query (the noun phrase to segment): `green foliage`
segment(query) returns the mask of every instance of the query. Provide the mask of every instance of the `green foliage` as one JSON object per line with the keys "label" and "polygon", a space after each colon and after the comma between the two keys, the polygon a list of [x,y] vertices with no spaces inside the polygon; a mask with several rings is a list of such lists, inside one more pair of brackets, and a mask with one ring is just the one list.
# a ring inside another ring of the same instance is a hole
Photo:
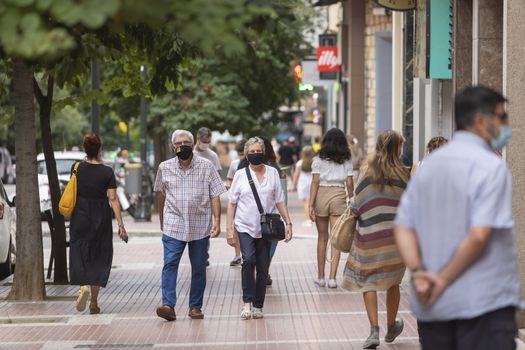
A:
{"label": "green foliage", "polygon": [[0,145],[3,146],[9,145],[11,149],[14,143],[14,133],[13,129],[14,121],[14,109],[10,93],[11,80],[7,73],[11,69],[9,60],[0,60]]}
{"label": "green foliage", "polygon": [[[291,69],[293,62],[301,58],[308,49],[304,43],[303,36],[313,12],[310,5],[301,0],[176,0],[154,0],[144,1],[122,0],[6,0],[0,4],[0,51],[12,56],[20,56],[33,61],[35,70],[54,75],[57,85],[63,93],[55,97],[53,108],[53,129],[57,117],[83,115],[85,120],[89,118],[91,101],[95,99],[102,107],[102,132],[114,133],[120,120],[126,121],[132,129],[138,115],[138,96],[143,95],[151,100],[150,117],[164,115],[164,126],[168,131],[178,126],[193,130],[203,125],[219,130],[228,130],[232,133],[269,134],[278,121],[277,112],[281,105],[293,102],[297,95]],[[92,58],[101,61],[102,90],[96,91],[89,87],[89,76]],[[148,74],[146,78],[141,74],[140,65],[145,65]],[[119,136],[110,142],[116,144],[122,141]],[[0,86],[0,99],[6,89]],[[87,122],[79,124],[87,128]]]}
{"label": "green foliage", "polygon": [[89,123],[88,118],[77,109],[70,106],[68,106],[63,109],[53,114],[51,118],[53,143],[57,149],[69,150],[73,146],[79,146],[82,144],[83,134]]}
{"label": "green foliage", "polygon": [[224,76],[218,76],[207,70],[207,60],[200,59],[194,62],[194,66],[184,69],[181,76],[181,89],[171,94],[167,94],[162,97],[152,101],[150,115],[165,115],[164,123],[167,129],[180,128],[195,131],[202,126],[208,126],[217,130],[228,130],[233,133],[239,133],[252,127],[250,118],[246,118],[246,110],[248,102],[236,85],[230,84]]}
{"label": "green foliage", "polygon": [[64,28],[57,27],[49,28],[45,22],[38,8],[33,4],[33,1],[26,0],[16,1],[13,0],[0,6],[0,43],[4,51],[9,54],[29,58],[37,58],[46,56],[50,58],[54,58],[72,48],[75,44],[73,39]]}
{"label": "green foliage", "polygon": [[204,125],[222,131],[227,130],[233,134],[239,133],[267,135],[276,131],[275,127],[278,122],[278,108],[284,104],[291,103],[298,97],[292,73],[293,62],[299,60],[310,49],[304,44],[303,33],[307,28],[313,12],[302,0],[258,1],[272,10],[254,16],[238,35],[244,47],[242,55],[230,55],[228,51],[218,47],[212,55],[204,55],[185,66],[181,66],[180,88],[174,93],[161,100],[153,101],[151,113],[166,116],[165,123],[167,128],[182,127],[192,130]]}

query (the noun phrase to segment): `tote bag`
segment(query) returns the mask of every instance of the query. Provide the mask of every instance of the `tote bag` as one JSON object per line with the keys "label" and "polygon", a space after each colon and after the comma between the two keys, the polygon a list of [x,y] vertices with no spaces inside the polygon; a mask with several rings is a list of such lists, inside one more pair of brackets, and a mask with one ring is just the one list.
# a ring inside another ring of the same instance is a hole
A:
{"label": "tote bag", "polygon": [[343,252],[349,252],[351,248],[356,228],[357,218],[353,212],[351,207],[348,207],[342,215],[338,219],[334,225],[331,231],[331,235],[330,240],[332,247],[339,250]]}

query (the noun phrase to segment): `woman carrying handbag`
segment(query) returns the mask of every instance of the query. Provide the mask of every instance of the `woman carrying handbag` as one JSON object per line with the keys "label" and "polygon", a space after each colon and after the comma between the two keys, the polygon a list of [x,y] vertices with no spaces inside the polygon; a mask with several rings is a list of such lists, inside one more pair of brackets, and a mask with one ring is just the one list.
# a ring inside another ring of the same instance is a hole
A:
{"label": "woman carrying handbag", "polygon": [[[257,136],[246,141],[245,153],[250,164],[245,170],[236,172],[232,182],[227,213],[227,240],[229,245],[234,245],[237,236],[240,243],[242,258],[242,274],[243,306],[240,317],[246,320],[251,318],[258,319],[263,318],[263,308],[266,290],[266,283],[268,275],[269,255],[271,240],[262,237],[267,234],[282,233],[280,229],[275,233],[273,225],[266,225],[270,221],[278,227],[280,222],[279,213],[284,219],[283,227],[285,243],[292,239],[292,227],[281,184],[277,170],[263,163],[265,150],[264,141]],[[235,236],[235,230],[239,233]]]}
{"label": "woman carrying handbag", "polygon": [[357,225],[344,271],[344,279],[341,287],[354,292],[362,292],[371,328],[370,335],[363,345],[363,349],[375,349],[379,344],[379,333],[377,291],[386,291],[387,330],[384,340],[390,344],[403,331],[403,321],[396,318],[400,300],[400,293],[399,286],[402,280],[405,270],[393,233],[394,221],[399,201],[408,181],[409,173],[400,160],[401,151],[404,141],[402,135],[395,131],[385,131],[377,138],[376,151],[365,163],[361,169],[352,200],[353,212],[359,214]]}
{"label": "woman carrying handbag", "polygon": [[[353,169],[350,151],[344,132],[336,128],[331,128],[323,137],[319,155],[312,159],[312,177],[309,204],[310,219],[316,223],[318,233],[317,250],[317,260],[318,274],[314,281],[317,286],[322,287],[337,288],[336,276],[340,258],[340,251],[332,247],[331,258],[327,258],[327,250],[330,233],[339,217],[344,213],[347,207],[347,202],[353,191]],[[330,271],[328,281],[325,280],[325,260],[330,261]]]}
{"label": "woman carrying handbag", "polygon": [[116,180],[113,170],[109,167],[102,164],[99,157],[102,145],[101,141],[98,135],[94,133],[87,133],[84,138],[84,148],[88,158],[79,164],[76,170],[77,184],[76,202],[70,222],[70,285],[80,285],[80,291],[76,303],[76,310],[84,311],[91,291],[91,299],[88,311],[92,314],[101,313],[98,304],[98,295],[101,287],[105,287],[108,281],[111,269],[113,256],[113,232],[111,211],[113,210],[118,224],[120,238],[127,243],[128,237],[123,222],[118,198],[116,194]]}

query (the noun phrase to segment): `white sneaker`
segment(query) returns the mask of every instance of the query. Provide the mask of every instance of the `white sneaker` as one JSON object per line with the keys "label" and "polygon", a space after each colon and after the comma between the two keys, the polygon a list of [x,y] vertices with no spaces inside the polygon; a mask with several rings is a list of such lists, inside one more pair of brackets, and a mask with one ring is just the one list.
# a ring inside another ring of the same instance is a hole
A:
{"label": "white sneaker", "polygon": [[315,284],[320,287],[325,287],[326,283],[325,279],[314,278],[314,284]]}
{"label": "white sneaker", "polygon": [[337,283],[335,279],[329,279],[328,282],[328,287],[331,288],[337,288]]}
{"label": "white sneaker", "polygon": [[252,318],[255,319],[262,319],[264,316],[262,309],[263,308],[259,308],[253,307],[252,310]]}
{"label": "white sneaker", "polygon": [[248,320],[252,318],[252,308],[250,304],[245,304],[241,310],[240,318],[243,320]]}

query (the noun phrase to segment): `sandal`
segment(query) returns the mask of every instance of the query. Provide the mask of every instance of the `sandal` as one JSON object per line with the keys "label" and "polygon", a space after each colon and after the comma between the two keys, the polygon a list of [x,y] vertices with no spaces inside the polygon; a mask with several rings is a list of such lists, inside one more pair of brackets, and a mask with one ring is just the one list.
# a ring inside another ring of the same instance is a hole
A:
{"label": "sandal", "polygon": [[89,308],[90,314],[99,314],[100,312],[100,308],[99,308],[97,303],[95,302],[96,303],[91,302]]}
{"label": "sandal", "polygon": [[247,320],[251,319],[252,315],[252,311],[251,306],[247,305],[246,305],[241,309],[241,313],[240,315],[241,319],[246,320]]}
{"label": "sandal", "polygon": [[76,301],[76,307],[77,311],[81,312],[85,310],[90,293],[89,292],[89,287],[87,286],[81,286],[80,288],[79,295]]}

